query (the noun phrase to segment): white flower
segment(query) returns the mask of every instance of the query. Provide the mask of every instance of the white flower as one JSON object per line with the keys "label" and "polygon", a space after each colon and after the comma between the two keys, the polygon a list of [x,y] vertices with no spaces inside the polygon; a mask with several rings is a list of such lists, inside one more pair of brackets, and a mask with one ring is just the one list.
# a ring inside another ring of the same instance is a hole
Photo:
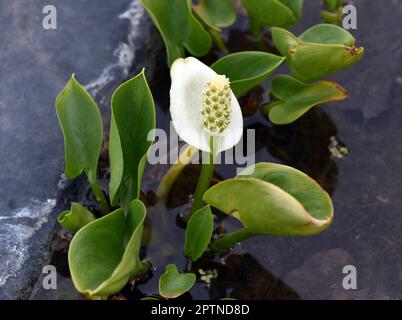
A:
{"label": "white flower", "polygon": [[[174,128],[182,140],[191,145],[203,151],[210,152],[212,151],[216,154],[231,148],[237,144],[241,138],[243,131],[243,120],[241,110],[238,102],[230,87],[230,81],[223,75],[219,75],[210,68],[195,58],[191,57],[184,59],[180,58],[175,61],[171,68],[171,75],[172,83],[170,93],[170,111]],[[210,147],[210,137],[213,137],[213,150]]]}

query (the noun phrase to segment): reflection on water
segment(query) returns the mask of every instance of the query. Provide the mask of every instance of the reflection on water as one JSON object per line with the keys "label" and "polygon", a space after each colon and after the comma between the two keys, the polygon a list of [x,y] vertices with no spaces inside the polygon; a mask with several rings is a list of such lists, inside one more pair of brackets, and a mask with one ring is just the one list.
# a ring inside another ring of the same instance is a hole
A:
{"label": "reflection on water", "polygon": [[337,136],[337,130],[334,123],[328,115],[320,109],[316,108],[307,113],[307,114],[292,124],[284,126],[267,126],[260,123],[251,127],[256,130],[256,136],[258,137],[256,149],[266,148],[267,152],[282,163],[299,169],[313,178],[328,192],[332,194],[336,186],[338,172],[335,161],[332,158],[329,148],[331,137]]}

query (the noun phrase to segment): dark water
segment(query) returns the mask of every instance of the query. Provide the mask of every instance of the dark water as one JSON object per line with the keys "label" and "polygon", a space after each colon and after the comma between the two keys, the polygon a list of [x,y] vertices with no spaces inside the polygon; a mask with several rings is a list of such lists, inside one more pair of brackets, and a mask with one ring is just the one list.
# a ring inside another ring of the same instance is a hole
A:
{"label": "dark water", "polygon": [[[256,161],[276,162],[292,166],[308,174],[319,182],[332,196],[335,208],[334,224],[320,235],[303,238],[257,237],[244,242],[228,255],[223,257],[207,257],[191,267],[183,256],[184,230],[176,217],[188,209],[189,197],[195,186],[198,167],[189,166],[173,187],[167,206],[153,201],[157,184],[168,166],[148,167],[144,177],[143,196],[148,205],[148,218],[145,231],[146,245],[142,255],[153,263],[152,274],[133,287],[128,285],[121,293],[127,298],[136,298],[157,293],[159,277],[168,263],[176,263],[181,270],[216,270],[218,276],[210,285],[200,282],[182,299],[214,299],[226,297],[245,299],[396,299],[402,298],[402,175],[400,168],[402,161],[402,147],[400,141],[402,130],[402,59],[402,1],[384,1],[381,5],[373,0],[355,0],[358,11],[358,30],[354,31],[358,46],[365,46],[367,54],[361,63],[331,78],[350,90],[350,97],[346,101],[316,108],[291,125],[275,127],[255,111],[259,105],[270,100],[265,90],[258,88],[246,99],[242,99],[243,112],[247,114],[246,127],[257,130]],[[169,128],[168,100],[169,76],[162,63],[151,84],[158,107],[157,124],[159,128]],[[247,21],[240,21],[227,32],[228,46],[233,52],[250,46],[250,38],[244,31]],[[319,21],[320,1],[307,1],[303,21],[295,29],[296,34]],[[65,264],[65,245],[54,253],[54,262],[63,266],[62,283],[71,297],[77,297],[68,279],[68,270]],[[346,290],[342,288],[343,267],[351,264],[357,268],[357,290]],[[329,150],[333,137],[349,150],[347,157],[339,158]],[[231,219],[218,215],[216,226],[229,231],[239,226]],[[234,166],[219,165],[216,174],[218,178],[229,178],[235,174]],[[214,60],[213,55],[206,59]]]}

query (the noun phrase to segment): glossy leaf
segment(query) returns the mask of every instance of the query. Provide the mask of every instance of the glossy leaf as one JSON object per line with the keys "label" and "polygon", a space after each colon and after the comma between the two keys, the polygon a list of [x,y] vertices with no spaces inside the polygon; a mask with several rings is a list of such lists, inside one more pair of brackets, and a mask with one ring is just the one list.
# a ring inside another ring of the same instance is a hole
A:
{"label": "glossy leaf", "polygon": [[183,294],[191,289],[195,283],[196,279],[195,274],[191,273],[179,273],[179,272],[175,264],[171,264],[166,267],[165,273],[160,277],[159,282],[159,291],[161,296],[165,298],[172,299],[177,297]]}
{"label": "glossy leaf", "polygon": [[64,229],[74,233],[89,223],[95,220],[95,216],[88,210],[83,206],[79,203],[73,202],[71,204],[71,209],[67,211],[61,213],[58,218],[58,222],[62,225]]}
{"label": "glossy leaf", "polygon": [[150,15],[154,23],[159,30],[163,38],[167,51],[168,61],[169,67],[177,58],[184,57],[186,48],[193,56],[202,56],[208,53],[212,45],[212,39],[209,33],[205,30],[201,24],[194,16],[191,9],[191,0],[171,0],[167,1],[153,0],[139,0]]}
{"label": "glossy leaf", "polygon": [[98,109],[92,98],[85,89],[78,83],[73,74],[63,90],[56,99],[56,111],[64,137],[65,147],[65,173],[68,179],[74,179],[84,171],[92,184],[96,181],[96,177],[97,165],[102,143],[103,133],[103,129],[102,120]]}
{"label": "glossy leaf", "polygon": [[213,222],[213,216],[209,206],[205,206],[194,213],[189,220],[186,232],[184,251],[185,256],[189,257],[193,262],[199,259],[207,248],[212,236],[214,223]]}
{"label": "glossy leaf", "polygon": [[343,6],[344,4],[344,0],[325,0],[325,5],[327,6],[330,11],[334,11],[338,9],[338,8]]}
{"label": "glossy leaf", "polygon": [[144,267],[139,258],[139,252],[141,243],[143,228],[143,224],[146,214],[146,209],[142,202],[138,200],[134,200],[127,209],[126,217],[123,209],[119,209],[103,217],[88,224],[77,232],[71,243],[68,255],[68,259],[72,280],[77,290],[81,293],[89,297],[100,296],[108,296],[121,290],[130,278],[143,273]]}
{"label": "glossy leaf", "polygon": [[281,65],[286,58],[264,52],[250,51],[246,51],[227,55],[222,58],[213,64],[211,68],[219,74],[224,74],[231,80],[231,87],[236,96],[238,97],[244,94],[248,91],[262,82],[268,77]]}
{"label": "glossy leaf", "polygon": [[265,234],[283,236],[304,236],[311,235],[321,232],[331,224],[333,217],[333,206],[329,196],[315,181],[303,173],[291,167],[270,163],[259,163],[255,165],[253,174],[241,175],[233,179],[226,180],[210,188],[205,194],[203,200],[210,205],[239,220],[250,234]]}
{"label": "glossy leaf", "polygon": [[270,27],[274,27],[274,26],[287,28],[297,23],[301,16],[303,5],[303,0],[241,0],[242,3],[247,10],[250,21],[252,33],[258,34],[261,30],[261,28],[266,26]]}
{"label": "glossy leaf", "polygon": [[119,201],[124,208],[134,199],[139,197],[143,172],[146,161],[146,155],[148,150],[153,142],[153,138],[148,141],[148,133],[155,128],[155,108],[153,98],[147,83],[143,70],[140,74],[122,84],[115,92],[112,97],[112,111],[109,144],[109,151],[111,174],[109,189],[110,189],[110,198],[113,206]]}
{"label": "glossy leaf", "polygon": [[218,0],[220,1],[212,0],[200,0],[198,4],[193,6],[194,10],[201,19],[209,26],[219,31],[221,27],[222,28],[227,27],[231,25],[235,22],[236,18],[236,10],[233,4],[233,0]]}
{"label": "glossy leaf", "polygon": [[341,44],[350,47],[354,47],[355,43],[355,39],[349,32],[342,28],[329,24],[319,24],[310,28],[301,34],[299,37],[300,40],[305,42],[323,44]]}
{"label": "glossy leaf", "polygon": [[279,28],[272,28],[272,33],[274,44],[281,54],[287,57],[287,61],[294,77],[302,81],[307,82],[317,80],[328,75],[346,68],[359,61],[362,57],[364,52],[364,48],[355,48],[355,40],[352,35],[345,30],[337,26],[329,24],[321,24],[312,27],[305,32],[298,38],[286,30]]}
{"label": "glossy leaf", "polygon": [[262,112],[268,115],[271,122],[280,125],[288,124],[298,119],[313,107],[317,105],[334,101],[338,101],[346,99],[348,94],[344,88],[334,82],[328,81],[321,81],[311,84],[305,84],[292,77],[285,75],[280,75],[272,80],[272,94],[279,99],[263,108]]}

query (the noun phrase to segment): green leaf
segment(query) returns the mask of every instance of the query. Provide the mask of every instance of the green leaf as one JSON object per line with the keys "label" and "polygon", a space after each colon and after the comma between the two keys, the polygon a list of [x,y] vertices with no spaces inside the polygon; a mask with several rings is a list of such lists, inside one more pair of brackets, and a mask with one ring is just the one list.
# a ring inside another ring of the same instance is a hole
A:
{"label": "green leaf", "polygon": [[280,75],[272,80],[272,94],[280,100],[278,100],[266,106],[262,109],[262,113],[268,114],[271,121],[275,124],[282,125],[291,123],[298,119],[313,107],[317,105],[334,101],[338,101],[346,99],[348,94],[344,88],[333,82],[329,81],[321,81],[311,84],[305,84],[288,75]]}
{"label": "green leaf", "polygon": [[67,211],[61,213],[58,218],[58,222],[62,225],[64,229],[74,233],[89,223],[95,220],[95,216],[88,210],[83,206],[79,203],[73,202],[71,204],[71,209]]}
{"label": "green leaf", "polygon": [[336,10],[344,5],[344,0],[324,0],[325,4],[329,9],[330,11],[334,11]]}
{"label": "green leaf", "polygon": [[344,14],[342,8],[332,12],[330,11],[321,11],[320,15],[324,22],[327,23],[333,24],[339,26],[341,26]]}
{"label": "green leaf", "polygon": [[154,137],[148,137],[149,132],[155,128],[155,108],[153,98],[147,83],[143,69],[140,74],[122,84],[114,93],[112,97],[112,112],[109,143],[109,150],[111,177],[109,186],[111,203],[114,205],[119,201],[124,208],[134,199],[139,197],[144,167],[146,162],[146,154],[152,144]]}
{"label": "green leaf", "polygon": [[190,258],[193,262],[199,259],[207,248],[212,236],[214,223],[212,213],[209,206],[205,206],[194,213],[189,220],[186,232],[184,251],[185,256]]}
{"label": "green leaf", "polygon": [[239,220],[251,234],[286,236],[304,236],[311,235],[321,232],[331,224],[333,217],[333,206],[329,196],[315,181],[303,173],[291,167],[270,163],[258,163],[253,167],[246,169],[247,171],[233,179],[226,180],[210,188],[204,195],[203,200],[210,205]]}
{"label": "green leaf", "polygon": [[362,57],[364,52],[364,48],[355,48],[355,40],[351,34],[345,30],[337,26],[329,24],[319,24],[309,29],[298,38],[288,31],[281,28],[272,28],[272,35],[274,44],[281,54],[287,57],[287,61],[294,77],[302,81],[307,82],[317,80],[328,75],[346,68],[358,62]]}
{"label": "green leaf", "polygon": [[102,143],[103,133],[103,129],[102,120],[98,109],[92,98],[85,89],[76,80],[73,74],[63,90],[56,99],[56,111],[64,137],[66,162],[65,173],[68,179],[74,179],[84,171],[91,183],[96,182],[97,165]]}
{"label": "green leaf", "polygon": [[71,243],[68,255],[68,259],[72,280],[77,290],[81,293],[89,297],[100,296],[108,296],[121,290],[131,277],[141,275],[144,271],[144,267],[139,258],[139,254],[142,237],[143,228],[143,224],[146,214],[146,209],[142,202],[138,200],[133,200],[128,208],[126,217],[123,209],[119,209],[103,217],[88,224],[79,230],[74,237]]}
{"label": "green leaf", "polygon": [[165,273],[160,277],[159,282],[159,292],[162,297],[170,299],[175,298],[183,294],[191,289],[195,283],[196,279],[195,274],[191,273],[186,273],[184,274],[179,272],[175,264],[169,264],[166,268]]}
{"label": "green leaf", "polygon": [[268,26],[272,27],[276,26],[286,28],[291,26],[297,23],[301,16],[303,7],[303,0],[241,0],[242,3],[247,10],[249,16],[251,27],[251,31],[256,34],[260,32],[262,27]]}
{"label": "green leaf", "polygon": [[224,74],[231,80],[231,87],[235,95],[238,97],[244,94],[249,90],[257,86],[273,73],[282,63],[286,58],[263,52],[253,51],[228,54],[213,64],[211,68],[220,74]]}
{"label": "green leaf", "polygon": [[219,31],[221,27],[222,28],[227,27],[231,25],[235,22],[237,14],[232,0],[218,0],[220,1],[212,0],[200,0],[197,5],[193,5],[193,9],[202,20],[209,26]]}
{"label": "green leaf", "polygon": [[209,33],[205,30],[201,24],[194,16],[191,9],[191,0],[171,0],[167,1],[153,0],[139,0],[150,15],[155,25],[159,30],[163,38],[167,51],[169,67],[177,58],[184,57],[186,48],[193,56],[202,56],[208,53],[212,45],[212,39]]}
{"label": "green leaf", "polygon": [[355,43],[355,38],[348,32],[344,29],[330,24],[319,24],[310,28],[301,34],[299,37],[301,41],[320,44],[332,44],[336,45],[339,44],[350,47],[354,47]]}

